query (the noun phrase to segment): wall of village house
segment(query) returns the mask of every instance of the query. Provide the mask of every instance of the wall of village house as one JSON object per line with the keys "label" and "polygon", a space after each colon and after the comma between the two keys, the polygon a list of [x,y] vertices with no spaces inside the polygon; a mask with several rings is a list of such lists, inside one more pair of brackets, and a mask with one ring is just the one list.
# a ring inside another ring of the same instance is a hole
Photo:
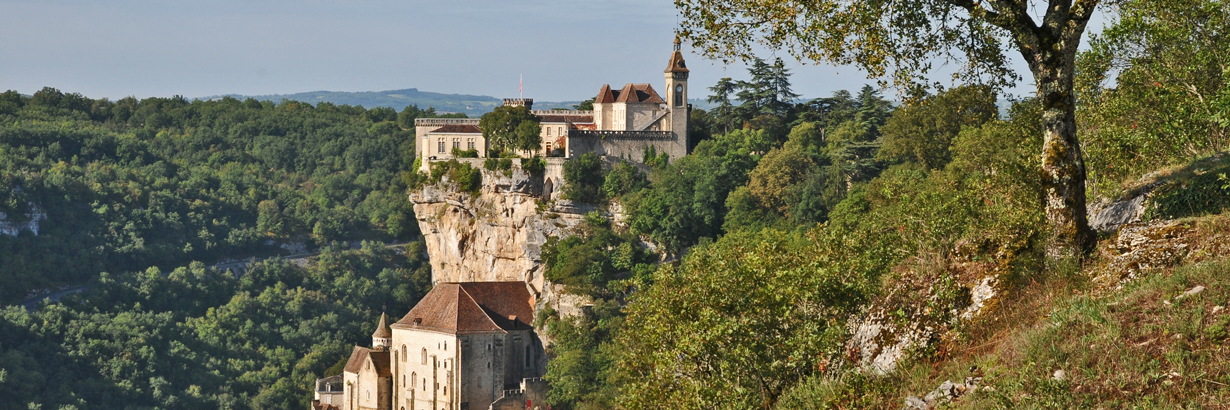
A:
{"label": "wall of village house", "polygon": [[[398,374],[393,375],[398,381],[395,388],[396,409],[416,410],[435,409],[458,409],[460,403],[457,399],[458,384],[450,377],[456,373],[458,347],[457,338],[451,334],[422,330],[393,328],[393,349],[397,350],[399,363],[396,367]],[[426,361],[422,360],[424,351],[426,352]]]}
{"label": "wall of village house", "polygon": [[503,378],[506,353],[504,342],[505,335],[498,333],[464,335],[460,337],[461,349],[461,357],[459,368],[462,373],[461,385],[462,389],[461,396],[462,403],[468,403],[469,409],[485,409],[494,401],[499,398],[506,382]]}
{"label": "wall of village house", "polygon": [[[369,357],[364,360],[363,367],[354,375],[353,392],[353,398],[347,405],[352,405],[354,410],[372,410],[388,408],[380,405],[389,402],[391,392],[388,379],[380,377],[377,369]],[[347,373],[348,378],[352,373]]]}

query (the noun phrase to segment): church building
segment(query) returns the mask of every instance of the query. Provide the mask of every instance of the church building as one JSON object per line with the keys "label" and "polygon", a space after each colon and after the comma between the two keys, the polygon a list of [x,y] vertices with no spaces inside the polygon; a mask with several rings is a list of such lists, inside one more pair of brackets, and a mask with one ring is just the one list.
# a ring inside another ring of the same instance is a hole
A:
{"label": "church building", "polygon": [[[540,378],[547,372],[544,345],[533,330],[534,298],[523,282],[463,282],[459,283],[439,283],[408,313],[390,328],[382,316],[374,334],[371,348],[355,346],[344,370],[341,400],[313,401],[313,408],[319,410],[334,408],[342,410],[443,410],[524,409],[527,403],[542,403],[546,387]],[[330,378],[318,380],[318,385],[327,384]]]}

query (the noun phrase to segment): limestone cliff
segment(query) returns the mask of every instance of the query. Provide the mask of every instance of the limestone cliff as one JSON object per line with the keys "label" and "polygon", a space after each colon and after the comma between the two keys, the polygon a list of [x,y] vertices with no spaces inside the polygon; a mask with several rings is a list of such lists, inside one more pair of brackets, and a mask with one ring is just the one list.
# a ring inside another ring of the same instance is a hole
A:
{"label": "limestone cliff", "polygon": [[540,250],[548,238],[568,236],[584,215],[598,209],[591,205],[577,205],[559,198],[553,187],[562,186],[562,159],[550,158],[545,172],[537,175],[522,171],[516,159],[511,170],[485,171],[482,159],[461,160],[482,170],[482,184],[477,193],[461,191],[445,177],[437,184],[425,186],[410,194],[427,249],[432,269],[433,282],[482,281],[524,281],[537,296],[541,304],[549,304],[561,313],[570,314],[583,302],[562,293],[544,279]]}

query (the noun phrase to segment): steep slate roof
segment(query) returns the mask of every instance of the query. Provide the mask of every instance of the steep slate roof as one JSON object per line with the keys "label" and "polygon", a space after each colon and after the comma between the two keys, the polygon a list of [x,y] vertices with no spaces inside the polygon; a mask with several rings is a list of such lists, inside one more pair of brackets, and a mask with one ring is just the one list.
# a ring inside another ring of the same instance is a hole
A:
{"label": "steep slate roof", "polygon": [[377,338],[388,339],[392,337],[392,334],[387,325],[386,318],[386,314],[382,313],[378,326],[374,333],[372,335],[373,338]]}
{"label": "steep slate roof", "polygon": [[370,357],[372,361],[378,376],[383,377],[391,376],[390,365],[390,355],[388,351],[374,351],[370,349],[358,346],[355,347],[343,370],[348,373],[357,373],[362,369],[366,360]]}
{"label": "steep slate roof", "polygon": [[531,329],[533,313],[533,299],[523,282],[467,282],[463,283],[439,283],[405,316],[394,325],[400,328],[425,329],[455,334],[466,333],[501,333],[513,330]]}
{"label": "steep slate roof", "polygon": [[449,124],[451,125],[446,125],[429,132],[429,134],[443,133],[458,134],[463,134],[470,133],[481,134],[481,130],[477,125],[461,124]]}

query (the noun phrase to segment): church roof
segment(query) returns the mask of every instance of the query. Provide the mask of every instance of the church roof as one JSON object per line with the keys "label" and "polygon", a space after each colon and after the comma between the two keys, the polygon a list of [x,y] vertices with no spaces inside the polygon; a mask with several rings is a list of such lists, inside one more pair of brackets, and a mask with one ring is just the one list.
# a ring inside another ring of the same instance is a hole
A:
{"label": "church roof", "polygon": [[476,125],[462,124],[449,124],[451,125],[446,125],[429,132],[429,134],[447,133],[454,134],[465,134],[469,133],[478,134],[482,133],[481,129]]}
{"label": "church roof", "polygon": [[482,333],[532,329],[533,299],[523,282],[465,282],[461,283],[439,283],[405,316],[393,326],[400,328],[424,329],[456,334],[463,333]]}
{"label": "church roof", "polygon": [[387,325],[386,318],[386,314],[382,313],[378,326],[374,333],[372,335],[373,338],[377,338],[388,339],[392,337],[392,334]]}
{"label": "church roof", "polygon": [[355,346],[353,351],[343,370],[348,373],[358,373],[363,367],[366,360],[370,357],[372,361],[378,376],[387,377],[391,375],[390,366],[390,355],[388,351],[377,351],[359,346]]}
{"label": "church roof", "polygon": [[[650,84],[646,83],[635,84],[629,83],[624,86],[624,88],[618,91],[612,91],[608,85],[604,85],[594,103],[609,103],[613,102],[630,103],[651,103],[664,104],[665,102],[653,88]],[[610,95],[609,101],[604,97]]]}

